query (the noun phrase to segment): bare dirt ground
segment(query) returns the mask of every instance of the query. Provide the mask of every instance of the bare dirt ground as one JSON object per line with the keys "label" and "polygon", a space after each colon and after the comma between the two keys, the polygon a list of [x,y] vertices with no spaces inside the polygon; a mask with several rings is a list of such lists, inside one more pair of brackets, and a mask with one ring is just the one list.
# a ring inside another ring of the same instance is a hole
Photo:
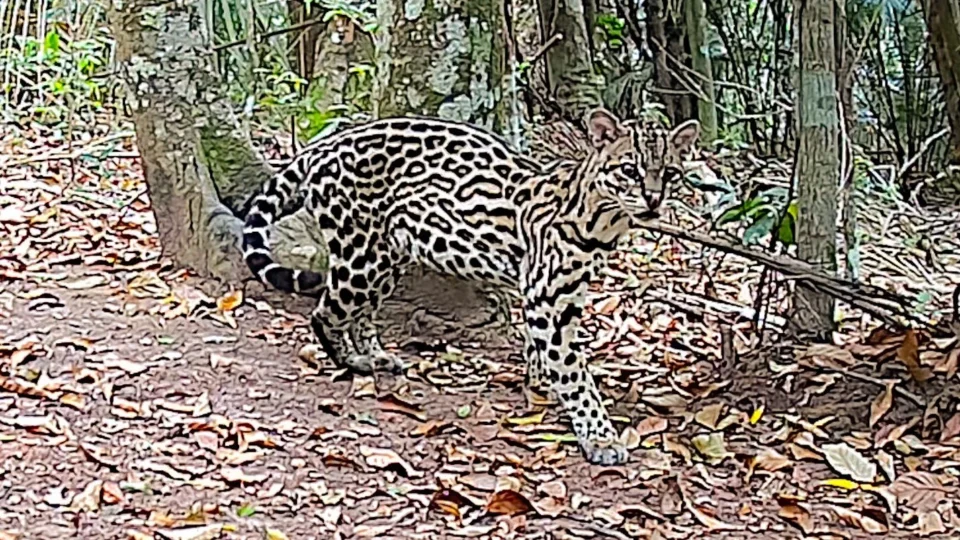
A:
{"label": "bare dirt ground", "polygon": [[[296,357],[300,346],[311,342],[303,302],[225,291],[206,296],[209,285],[163,265],[140,172],[123,148],[104,149],[93,141],[71,167],[54,140],[23,141],[12,136],[1,141],[7,160],[0,179],[0,538],[271,538],[737,538],[958,538],[960,451],[956,388],[955,343],[920,333],[879,332],[877,323],[848,309],[838,343],[794,350],[777,346],[777,318],[771,318],[761,345],[749,321],[759,269],[669,239],[637,236],[593,291],[586,339],[611,409],[633,450],[628,465],[607,468],[585,464],[557,408],[527,405],[517,347],[494,328],[464,333],[462,319],[395,301],[405,328],[392,327],[390,337],[410,367],[403,375],[375,380],[339,371],[322,359],[315,363]],[[946,272],[929,272],[913,246],[881,237],[864,258],[876,275],[891,258],[903,271],[881,283],[903,292],[951,290],[960,250],[945,240],[937,257]],[[721,328],[728,328],[740,357],[729,378],[720,378]],[[916,218],[908,212],[883,226],[884,233]]]}

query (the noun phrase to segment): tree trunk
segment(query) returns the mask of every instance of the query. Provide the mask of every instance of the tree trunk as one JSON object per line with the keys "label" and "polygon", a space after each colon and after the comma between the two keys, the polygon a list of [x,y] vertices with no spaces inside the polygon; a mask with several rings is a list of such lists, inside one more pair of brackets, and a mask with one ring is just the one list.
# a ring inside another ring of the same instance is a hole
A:
{"label": "tree trunk", "polygon": [[[836,272],[836,239],[839,123],[837,101],[834,0],[800,0],[800,51],[798,99],[799,147],[797,158],[798,205],[799,211],[796,235],[799,258],[817,266],[830,273]],[[834,329],[834,298],[799,283],[793,294],[791,329],[794,335],[829,341]]]}
{"label": "tree trunk", "polygon": [[677,124],[694,117],[691,96],[673,73],[680,68],[676,65],[685,61],[683,27],[668,9],[670,3],[665,0],[648,0],[645,7],[647,22],[649,30],[647,34],[649,47],[654,57],[654,78],[657,87],[652,93],[659,95],[664,105],[666,114],[673,124]]}
{"label": "tree trunk", "polygon": [[[115,1],[108,16],[117,44],[117,55],[130,95],[129,101],[132,111],[147,184],[157,223],[163,253],[179,265],[190,267],[203,276],[240,281],[248,272],[242,264],[236,248],[240,222],[220,201],[215,183],[220,173],[247,170],[246,156],[239,158],[237,168],[228,156],[242,145],[229,128],[222,129],[224,107],[208,90],[216,79],[204,40],[198,29],[203,27],[199,3],[161,4],[135,0],[121,7]],[[222,143],[213,149],[215,158],[208,160],[203,141],[203,132],[209,136],[223,136]],[[209,166],[217,157],[227,158],[223,168]]]}
{"label": "tree trunk", "polygon": [[940,76],[951,133],[949,159],[952,165],[960,165],[960,0],[923,0],[923,6],[927,21],[929,38]]}
{"label": "tree trunk", "polygon": [[[117,56],[126,83],[147,184],[163,252],[178,265],[192,269],[202,276],[238,283],[252,277],[242,260],[238,246],[242,224],[236,216],[244,213],[244,205],[273,171],[257,152],[233,115],[230,103],[218,91],[218,81],[209,47],[200,31],[202,24],[201,1],[158,5],[144,0],[135,0],[120,6],[116,1],[108,15],[112,32],[117,43]],[[277,252],[277,260],[291,264],[287,254]],[[309,235],[297,241],[304,247],[312,244]],[[314,251],[325,255],[327,249],[321,243]]]}
{"label": "tree trunk", "polygon": [[[310,81],[313,77],[317,53],[317,45],[324,25],[317,24],[293,33],[289,37],[292,47],[290,51],[291,68],[306,81]],[[323,14],[320,5],[303,0],[287,0],[287,8],[290,25],[295,25],[319,18]]]}
{"label": "tree trunk", "polygon": [[546,45],[555,36],[559,36],[559,40],[545,51],[547,83],[550,95],[568,119],[579,122],[587,112],[602,103],[601,95],[603,85],[594,68],[590,36],[587,29],[593,26],[587,22],[588,5],[591,0],[539,0],[540,41]]}
{"label": "tree trunk", "polygon": [[834,5],[835,19],[835,45],[837,80],[839,98],[842,114],[841,120],[843,129],[840,141],[840,181],[841,189],[840,198],[842,209],[841,216],[846,276],[854,282],[859,281],[859,241],[857,237],[857,205],[859,198],[854,180],[854,157],[852,148],[853,132],[855,124],[855,115],[853,94],[855,53],[849,43],[849,35],[845,2],[839,2]]}
{"label": "tree trunk", "polygon": [[704,0],[685,0],[685,13],[687,34],[693,69],[699,76],[698,116],[701,127],[701,135],[705,143],[711,144],[717,139],[717,110],[711,59],[704,50],[706,39],[707,20],[705,14]]}
{"label": "tree trunk", "polygon": [[433,116],[472,123],[499,131],[507,125],[508,109],[504,100],[507,62],[503,32],[503,3],[478,0],[456,0],[441,2],[433,0],[380,0],[377,4],[378,29],[374,39],[376,47],[377,79],[374,88],[374,117],[386,117],[410,114]]}

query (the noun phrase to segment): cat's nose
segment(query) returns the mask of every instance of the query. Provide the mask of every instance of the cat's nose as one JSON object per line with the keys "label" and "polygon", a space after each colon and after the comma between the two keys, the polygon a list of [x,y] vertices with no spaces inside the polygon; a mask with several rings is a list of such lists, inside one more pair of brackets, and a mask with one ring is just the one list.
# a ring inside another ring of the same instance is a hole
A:
{"label": "cat's nose", "polygon": [[647,205],[650,210],[655,210],[662,204],[663,196],[663,186],[658,182],[651,182],[643,184],[642,195]]}

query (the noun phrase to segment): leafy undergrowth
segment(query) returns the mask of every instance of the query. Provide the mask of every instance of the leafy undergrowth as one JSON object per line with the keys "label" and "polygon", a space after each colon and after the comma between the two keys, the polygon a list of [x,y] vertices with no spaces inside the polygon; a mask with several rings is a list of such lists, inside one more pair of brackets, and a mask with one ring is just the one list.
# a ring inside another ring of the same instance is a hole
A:
{"label": "leafy undergrowth", "polygon": [[[789,347],[779,339],[783,313],[770,309],[761,336],[752,323],[760,269],[694,245],[640,233],[591,292],[586,338],[599,379],[632,453],[628,465],[604,468],[585,464],[557,408],[528,405],[522,390],[522,366],[504,349],[457,342],[402,353],[409,367],[402,376],[374,380],[297,358],[300,346],[311,341],[304,314],[234,292],[209,298],[198,280],[163,265],[131,139],[116,136],[67,147],[52,134],[0,139],[0,274],[0,538],[598,538],[917,538],[955,538],[960,532],[960,415],[957,411],[957,350],[950,339],[893,330],[845,307],[836,344]],[[864,246],[864,277],[872,283],[923,299],[930,313],[947,309],[949,298],[939,298],[959,280],[954,212],[931,213],[902,205],[864,208],[861,219],[872,240]],[[781,165],[752,161],[735,169],[746,176],[789,174]],[[932,237],[938,270],[930,270],[927,252],[902,239],[916,232]],[[706,224],[680,212],[674,218],[696,228]],[[776,309],[785,294],[782,287],[771,294]]]}

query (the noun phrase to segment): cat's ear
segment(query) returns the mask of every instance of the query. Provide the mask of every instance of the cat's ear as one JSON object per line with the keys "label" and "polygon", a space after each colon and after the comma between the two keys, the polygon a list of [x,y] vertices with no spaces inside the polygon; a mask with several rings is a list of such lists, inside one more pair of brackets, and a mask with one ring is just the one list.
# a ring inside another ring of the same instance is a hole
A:
{"label": "cat's ear", "polygon": [[700,125],[697,120],[693,119],[681,124],[671,131],[668,139],[672,150],[678,155],[682,156],[691,150],[699,137],[700,131]]}
{"label": "cat's ear", "polygon": [[586,124],[591,143],[596,149],[600,149],[623,136],[626,132],[619,119],[610,112],[603,108],[598,108],[589,112],[586,119]]}

